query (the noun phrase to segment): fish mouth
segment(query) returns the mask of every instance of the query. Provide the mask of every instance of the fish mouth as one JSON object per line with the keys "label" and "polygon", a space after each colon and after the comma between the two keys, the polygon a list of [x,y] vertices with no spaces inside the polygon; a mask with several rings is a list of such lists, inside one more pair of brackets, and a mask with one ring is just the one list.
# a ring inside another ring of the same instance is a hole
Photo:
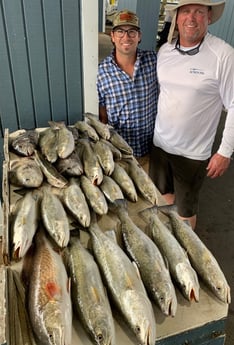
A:
{"label": "fish mouth", "polygon": [[196,302],[199,302],[199,298],[198,293],[194,290],[196,289],[191,289],[189,296],[190,301],[194,301],[193,300]]}
{"label": "fish mouth", "polygon": [[172,317],[175,317],[176,312],[177,308],[177,301],[174,301],[172,299],[169,305],[168,311],[168,315]]}
{"label": "fish mouth", "polygon": [[150,325],[147,330],[146,336],[146,340],[144,344],[146,345],[150,345],[154,344],[155,340],[156,339],[152,339],[151,334],[151,330]]}

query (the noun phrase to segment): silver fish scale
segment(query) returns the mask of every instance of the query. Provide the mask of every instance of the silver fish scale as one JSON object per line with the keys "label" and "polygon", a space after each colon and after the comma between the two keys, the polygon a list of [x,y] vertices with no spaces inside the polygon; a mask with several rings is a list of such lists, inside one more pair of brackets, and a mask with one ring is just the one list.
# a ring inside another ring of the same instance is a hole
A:
{"label": "silver fish scale", "polygon": [[114,164],[113,154],[109,146],[107,145],[102,141],[98,141],[92,146],[94,151],[103,170],[106,175],[111,175],[114,169]]}
{"label": "silver fish scale", "polygon": [[70,185],[67,187],[63,189],[62,199],[64,204],[71,213],[72,213],[73,217],[78,220],[81,225],[85,227],[89,226],[90,222],[90,213],[88,205],[84,194],[79,185],[78,185],[71,179]]}
{"label": "silver fish scale", "polygon": [[91,181],[84,175],[82,175],[80,180],[81,184],[81,188],[83,191],[86,197],[88,202],[91,207],[97,214],[102,215],[107,214],[108,210],[108,207],[106,199],[104,195],[98,186],[93,185]]}
{"label": "silver fish scale", "polygon": [[124,197],[122,191],[119,186],[111,177],[107,176],[106,177],[104,174],[102,183],[100,184],[100,188],[107,199],[112,202],[117,199],[124,199]]}
{"label": "silver fish scale", "polygon": [[72,133],[68,128],[64,127],[58,130],[57,141],[57,152],[59,157],[64,159],[68,157],[73,151],[75,147],[75,141]]}
{"label": "silver fish scale", "polygon": [[103,123],[98,120],[98,116],[96,116],[93,114],[89,113],[85,113],[85,118],[87,119],[91,126],[93,126],[96,131],[100,137],[106,140],[109,140],[110,138],[110,131],[108,125],[107,125]]}
{"label": "silver fish scale", "polygon": [[136,190],[136,189],[132,180],[127,173],[124,168],[120,166],[117,162],[115,162],[114,169],[114,170],[111,176],[120,187],[126,197],[133,202],[136,202],[138,198],[138,196]]}
{"label": "silver fish scale", "polygon": [[12,223],[13,243],[14,247],[13,248],[13,257],[16,259],[22,258],[26,253],[32,243],[33,237],[36,232],[38,224],[39,204],[39,194],[34,191],[28,191],[18,202],[17,208],[17,212],[15,214],[14,219]]}
{"label": "silver fish scale", "polygon": [[149,176],[139,164],[134,160],[128,160],[129,168],[129,174],[137,188],[140,192],[144,198],[154,205],[158,204],[157,189],[155,185]]}
{"label": "silver fish scale", "polygon": [[68,245],[70,235],[70,231],[68,219],[66,213],[62,204],[58,197],[51,193],[50,189],[45,189],[43,195],[41,203],[41,214],[44,225],[47,230],[51,236],[58,245],[58,246],[62,248]]}

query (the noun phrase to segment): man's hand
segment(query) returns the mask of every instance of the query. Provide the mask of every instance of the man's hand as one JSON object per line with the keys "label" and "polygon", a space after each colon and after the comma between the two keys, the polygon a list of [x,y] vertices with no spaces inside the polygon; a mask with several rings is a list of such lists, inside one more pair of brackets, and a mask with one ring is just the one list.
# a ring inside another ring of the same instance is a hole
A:
{"label": "man's hand", "polygon": [[230,158],[225,157],[217,153],[215,153],[211,158],[207,167],[207,176],[213,178],[215,178],[223,175],[226,170],[227,170],[230,164]]}

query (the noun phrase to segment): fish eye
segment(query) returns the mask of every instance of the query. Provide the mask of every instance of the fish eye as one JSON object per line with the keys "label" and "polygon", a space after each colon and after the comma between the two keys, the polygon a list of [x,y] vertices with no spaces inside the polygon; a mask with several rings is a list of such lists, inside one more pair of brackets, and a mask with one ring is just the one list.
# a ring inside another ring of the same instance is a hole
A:
{"label": "fish eye", "polygon": [[101,333],[97,335],[98,340],[101,341],[103,340],[103,335]]}
{"label": "fish eye", "polygon": [[140,326],[136,325],[135,329],[135,333],[138,334],[142,331],[141,330]]}

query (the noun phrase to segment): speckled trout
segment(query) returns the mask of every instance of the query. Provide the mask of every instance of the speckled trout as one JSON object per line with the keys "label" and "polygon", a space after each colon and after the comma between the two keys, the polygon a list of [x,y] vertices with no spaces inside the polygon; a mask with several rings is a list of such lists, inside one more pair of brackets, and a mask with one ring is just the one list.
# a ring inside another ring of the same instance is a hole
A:
{"label": "speckled trout", "polygon": [[89,229],[93,251],[96,259],[105,279],[109,292],[113,301],[126,320],[130,328],[137,338],[140,345],[154,345],[156,338],[156,324],[152,306],[148,297],[136,266],[130,260],[123,250],[118,245],[115,241],[104,233],[100,228],[96,222],[92,219]]}
{"label": "speckled trout", "polygon": [[139,269],[141,277],[150,297],[159,307],[166,316],[170,315],[175,317],[177,306],[177,300],[174,286],[172,282],[170,274],[160,251],[156,245],[149,236],[146,235],[132,220],[128,214],[126,200],[117,200],[113,203],[108,208],[117,214],[121,222],[121,229],[126,249],[130,256],[136,263]]}
{"label": "speckled trout", "polygon": [[180,218],[174,206],[162,206],[158,209],[169,217],[172,224],[173,230],[176,237],[180,243],[184,248],[188,254],[191,263],[195,269],[198,274],[215,295],[218,298],[225,303],[231,303],[230,288],[222,271],[215,257],[189,225]]}
{"label": "speckled trout", "polygon": [[100,345],[115,345],[115,330],[113,317],[108,298],[103,284],[98,266],[90,252],[82,245],[78,237],[72,236],[68,247],[69,255],[68,265],[71,278],[71,282],[72,300],[74,308],[83,323],[84,327],[95,344]]}
{"label": "speckled trout", "polygon": [[199,301],[199,292],[200,288],[198,279],[196,271],[192,267],[187,255],[185,251],[181,246],[175,237],[159,218],[157,210],[157,206],[151,208],[145,209],[139,213],[142,218],[146,221],[147,225],[150,229],[152,236],[152,238],[160,250],[160,251],[166,259],[168,263],[170,272],[176,283],[186,299],[190,301],[192,300]]}

